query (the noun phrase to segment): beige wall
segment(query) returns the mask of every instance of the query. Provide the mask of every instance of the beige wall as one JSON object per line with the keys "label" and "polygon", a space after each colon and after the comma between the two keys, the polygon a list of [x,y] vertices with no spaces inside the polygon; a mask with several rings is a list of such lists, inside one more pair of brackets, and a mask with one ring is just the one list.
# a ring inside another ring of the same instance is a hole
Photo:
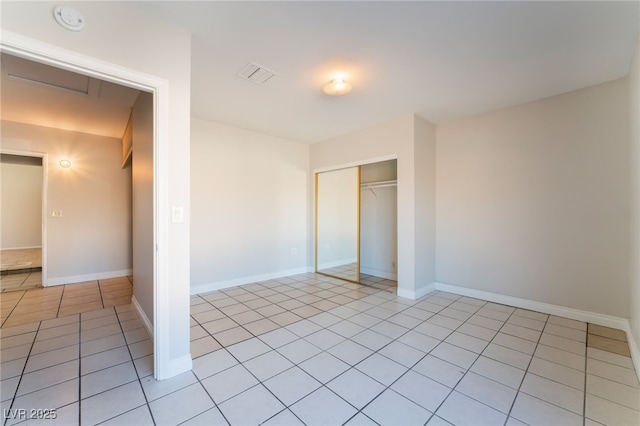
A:
{"label": "beige wall", "polygon": [[439,125],[437,131],[437,281],[450,284],[625,318],[629,315],[628,290],[629,199],[627,87],[623,79],[507,109]]}
{"label": "beige wall", "polygon": [[192,224],[191,247],[191,292],[201,291],[254,281],[258,279],[305,272],[308,265],[307,241],[310,237],[308,219],[310,210],[308,193],[309,173],[309,145],[193,118],[191,134],[191,182]]}
{"label": "beige wall", "polygon": [[630,258],[630,299],[631,329],[636,351],[636,356],[640,355],[640,226],[640,38],[637,44],[634,58],[628,80],[630,129],[630,167],[631,171],[630,188],[630,221],[631,225]]}
{"label": "beige wall", "polygon": [[436,167],[436,126],[426,120],[416,117],[414,124],[414,149],[415,173],[414,178],[415,186],[414,190],[415,226],[415,279],[416,283],[426,283],[430,284],[436,282]]}
{"label": "beige wall", "polygon": [[1,209],[0,216],[0,249],[34,248],[42,246],[42,211],[43,169],[41,159],[34,157],[25,157],[35,159],[40,164],[36,164],[32,161],[25,163],[21,162],[17,163],[3,160],[0,164],[0,205]]}
{"label": "beige wall", "polygon": [[[125,275],[131,271],[131,177],[129,171],[121,169],[121,142],[117,139],[24,124],[2,121],[2,149],[48,153],[47,198],[48,217],[47,236],[47,279],[52,285]],[[65,169],[59,166],[60,159],[71,160],[71,168]],[[51,217],[52,210],[61,210],[64,216],[57,218]]]}

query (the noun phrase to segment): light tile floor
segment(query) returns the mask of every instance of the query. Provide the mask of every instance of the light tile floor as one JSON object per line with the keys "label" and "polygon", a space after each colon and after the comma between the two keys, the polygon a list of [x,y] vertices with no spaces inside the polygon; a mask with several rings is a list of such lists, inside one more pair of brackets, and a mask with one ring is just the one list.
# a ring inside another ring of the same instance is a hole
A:
{"label": "light tile floor", "polygon": [[4,328],[68,315],[83,312],[97,310],[107,307],[129,304],[133,293],[133,289],[130,277],[117,278],[81,283],[0,293],[0,325]]}
{"label": "light tile floor", "polygon": [[640,386],[630,358],[587,346],[587,324],[562,318],[436,291],[416,301],[399,298],[392,293],[311,274],[306,274],[194,296],[191,300],[191,344],[194,370],[162,382],[153,381],[151,343],[130,305],[64,317],[1,330],[2,409],[56,408],[59,424],[103,424],[136,425],[155,424],[312,425],[364,424],[439,425],[516,425],[583,424],[640,425]]}

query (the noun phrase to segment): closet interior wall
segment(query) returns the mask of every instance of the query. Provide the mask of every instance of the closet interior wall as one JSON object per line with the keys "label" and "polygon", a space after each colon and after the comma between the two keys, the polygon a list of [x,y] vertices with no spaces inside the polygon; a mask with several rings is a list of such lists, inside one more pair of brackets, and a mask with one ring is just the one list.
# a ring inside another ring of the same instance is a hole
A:
{"label": "closet interior wall", "polygon": [[397,280],[397,159],[381,162],[368,164],[361,166],[361,234],[360,273],[393,280]]}

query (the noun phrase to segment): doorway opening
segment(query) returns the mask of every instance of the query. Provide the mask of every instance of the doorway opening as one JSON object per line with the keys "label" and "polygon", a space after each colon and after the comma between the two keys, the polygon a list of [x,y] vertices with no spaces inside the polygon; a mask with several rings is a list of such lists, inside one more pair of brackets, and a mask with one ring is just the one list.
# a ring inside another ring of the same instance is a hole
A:
{"label": "doorway opening", "polygon": [[134,303],[135,308],[144,315],[143,321],[153,339],[154,353],[154,378],[159,379],[173,376],[178,371],[182,372],[192,361],[180,358],[176,363],[171,355],[171,321],[172,317],[169,301],[170,294],[168,261],[169,245],[168,197],[169,189],[168,173],[169,155],[169,88],[167,79],[159,78],[114,64],[96,60],[78,53],[51,47],[37,41],[3,33],[3,39],[0,45],[0,51],[25,59],[93,77],[150,93],[152,100],[151,104],[152,126],[151,136],[153,156],[149,182],[153,204],[149,210],[152,217],[146,219],[152,223],[152,239],[147,246],[153,262],[150,266],[151,272],[148,276],[150,288],[144,289],[146,301],[144,310]]}
{"label": "doorway opening", "polygon": [[46,258],[44,227],[46,204],[46,154],[27,152],[1,150],[0,155],[0,199],[1,212],[0,249],[0,293],[43,287],[43,268],[46,263],[42,260]]}

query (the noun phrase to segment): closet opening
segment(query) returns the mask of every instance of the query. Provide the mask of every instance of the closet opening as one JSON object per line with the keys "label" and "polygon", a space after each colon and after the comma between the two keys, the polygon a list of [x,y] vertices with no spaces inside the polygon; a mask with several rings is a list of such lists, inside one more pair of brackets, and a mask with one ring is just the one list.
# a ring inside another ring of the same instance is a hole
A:
{"label": "closet opening", "polygon": [[397,288],[398,270],[397,245],[397,159],[361,165],[360,202],[360,283],[378,288],[395,292]]}
{"label": "closet opening", "polygon": [[315,174],[316,201],[315,206],[315,272],[348,281],[395,292],[397,288],[398,265],[397,250],[397,159],[319,172]]}

